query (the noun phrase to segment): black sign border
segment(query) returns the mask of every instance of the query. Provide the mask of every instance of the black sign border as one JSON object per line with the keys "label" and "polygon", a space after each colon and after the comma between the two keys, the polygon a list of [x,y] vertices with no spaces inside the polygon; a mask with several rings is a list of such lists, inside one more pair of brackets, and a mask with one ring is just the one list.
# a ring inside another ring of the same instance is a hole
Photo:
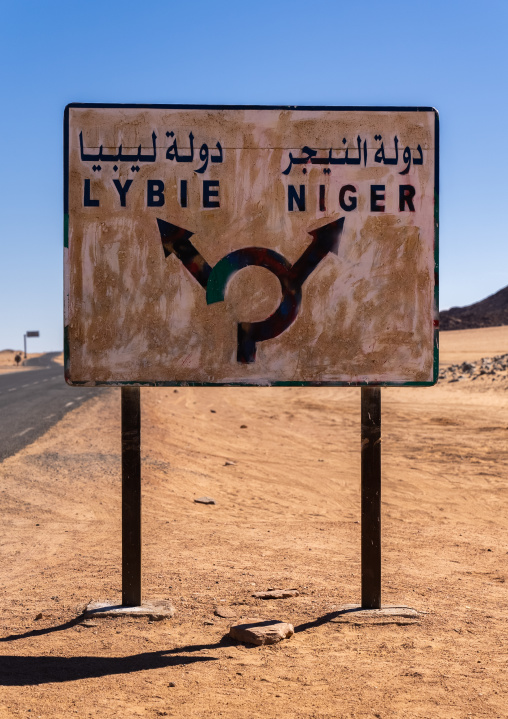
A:
{"label": "black sign border", "polygon": [[[254,387],[279,386],[335,386],[339,387],[384,386],[389,387],[416,386],[421,387],[432,386],[437,383],[439,368],[439,188],[439,114],[436,108],[428,106],[380,106],[278,105],[220,105],[196,104],[91,103],[71,102],[64,109],[64,171],[63,194],[64,216],[64,248],[68,248],[69,192],[69,111],[75,108],[98,109],[127,109],[220,110],[264,110],[362,112],[433,112],[435,121],[434,192],[434,262],[435,272],[434,297],[433,380],[426,382],[377,382],[361,381],[357,382],[303,381],[274,381],[213,383],[174,381],[73,381],[70,377],[70,364],[68,330],[64,320],[64,368],[66,382],[72,386],[145,386],[153,387],[208,386]],[[67,290],[64,278],[64,292]]]}

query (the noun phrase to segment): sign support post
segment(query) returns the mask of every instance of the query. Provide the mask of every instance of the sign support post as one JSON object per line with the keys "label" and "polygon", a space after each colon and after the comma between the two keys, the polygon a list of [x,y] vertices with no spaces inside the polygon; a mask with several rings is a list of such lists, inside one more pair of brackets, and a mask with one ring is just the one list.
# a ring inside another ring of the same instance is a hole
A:
{"label": "sign support post", "polygon": [[121,423],[122,445],[122,606],[141,606],[141,476],[140,431],[141,420],[140,405],[140,387],[121,387]]}
{"label": "sign support post", "polygon": [[26,360],[27,356],[27,337],[39,337],[40,335],[39,331],[27,331],[24,335],[24,357]]}
{"label": "sign support post", "polygon": [[142,604],[141,537],[141,450],[140,435],[141,423],[140,390],[139,386],[123,386],[121,390],[122,496],[122,605],[105,602],[90,602],[85,611],[85,617],[100,616],[147,616],[161,618],[170,618],[174,613],[174,608],[170,601],[153,601]]}
{"label": "sign support post", "polygon": [[361,609],[381,609],[381,387],[361,387],[361,596]]}

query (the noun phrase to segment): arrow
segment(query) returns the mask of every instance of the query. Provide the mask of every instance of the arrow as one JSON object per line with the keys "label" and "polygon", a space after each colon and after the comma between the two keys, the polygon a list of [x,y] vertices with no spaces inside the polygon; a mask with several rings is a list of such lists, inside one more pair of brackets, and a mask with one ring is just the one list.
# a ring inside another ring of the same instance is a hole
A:
{"label": "arrow", "polygon": [[174,253],[206,291],[207,304],[223,301],[227,284],[235,273],[249,265],[265,267],[276,275],[281,285],[282,293],[281,303],[275,312],[263,321],[255,322],[243,322],[238,324],[237,362],[254,363],[256,355],[256,343],[276,337],[288,328],[295,320],[298,314],[302,295],[302,285],[329,252],[337,254],[344,224],[344,218],[336,220],[310,232],[312,241],[297,261],[291,266],[283,256],[272,250],[256,247],[248,247],[231,252],[220,260],[212,269],[189,240],[193,233],[157,218],[160,233],[165,256]]}
{"label": "arrow", "polygon": [[174,254],[205,290],[212,270],[210,266],[189,240],[193,233],[170,223],[157,218],[158,225],[165,257]]}
{"label": "arrow", "polygon": [[340,219],[327,224],[309,233],[314,239],[301,256],[288,271],[288,277],[291,283],[295,283],[301,286],[318,265],[329,252],[333,253],[337,255],[339,246],[340,238],[343,230],[344,218]]}

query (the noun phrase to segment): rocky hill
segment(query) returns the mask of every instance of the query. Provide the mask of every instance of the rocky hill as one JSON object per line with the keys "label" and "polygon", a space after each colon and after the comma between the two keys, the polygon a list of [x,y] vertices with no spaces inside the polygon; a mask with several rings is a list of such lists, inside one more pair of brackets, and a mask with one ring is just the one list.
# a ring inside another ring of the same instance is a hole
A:
{"label": "rocky hill", "polygon": [[470,329],[495,326],[508,325],[508,287],[505,288],[479,302],[463,307],[453,307],[448,310],[440,312],[440,330]]}
{"label": "rocky hill", "polygon": [[455,364],[445,367],[440,367],[439,380],[446,380],[449,382],[455,382],[463,380],[476,380],[482,378],[485,380],[496,381],[502,380],[505,381],[508,379],[508,353],[490,358],[482,358],[481,360],[459,364]]}

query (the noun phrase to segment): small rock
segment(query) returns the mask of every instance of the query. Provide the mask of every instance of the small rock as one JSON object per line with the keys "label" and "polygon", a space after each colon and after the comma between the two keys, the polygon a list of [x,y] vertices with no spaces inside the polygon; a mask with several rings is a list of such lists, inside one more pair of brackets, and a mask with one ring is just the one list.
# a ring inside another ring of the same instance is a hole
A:
{"label": "small rock", "polygon": [[247,428],[247,425],[243,424],[239,427],[241,428],[244,429],[242,428]]}
{"label": "small rock", "polygon": [[169,682],[168,685],[168,687],[174,687],[176,686],[175,682]]}
{"label": "small rock", "polygon": [[93,621],[88,620],[84,620],[86,621],[81,622],[81,626],[86,627],[97,627],[98,625],[98,623]]}
{"label": "small rock", "polygon": [[359,605],[347,604],[338,606],[332,605],[329,610],[337,615],[331,621],[334,623],[343,623],[356,625],[369,624],[376,624],[381,625],[394,624],[403,626],[407,626],[416,623],[424,613],[409,607],[385,605],[378,609],[364,609]]}
{"label": "small rock", "polygon": [[215,500],[209,497],[205,496],[193,500],[196,503],[198,503],[210,505],[215,505]]}
{"label": "small rock", "polygon": [[263,620],[259,618],[246,618],[239,624],[231,626],[229,632],[229,636],[239,641],[260,646],[265,645],[274,644],[292,636],[294,633],[294,627],[288,623],[275,620]]}
{"label": "small rock", "polygon": [[299,596],[299,591],[296,589],[273,589],[268,591],[260,592],[256,592],[251,595],[254,597],[260,599],[279,599]]}
{"label": "small rock", "polygon": [[209,620],[205,620],[204,623],[204,625],[210,626],[214,626],[214,622]]}
{"label": "small rock", "polygon": [[216,413],[216,410],[212,409],[209,411],[212,413]]}
{"label": "small rock", "polygon": [[41,619],[43,618],[43,614],[44,613],[40,612],[35,616],[35,619],[36,621]]}
{"label": "small rock", "polygon": [[130,606],[114,605],[107,602],[92,602],[87,605],[85,611],[85,618],[89,619],[93,619],[105,617],[128,616],[147,616],[151,621],[155,621],[165,618],[171,618],[175,612],[175,608],[169,600],[156,600],[158,601],[146,602],[139,606]]}
{"label": "small rock", "polygon": [[235,466],[236,464],[235,462],[227,460],[224,465],[225,466]]}
{"label": "small rock", "polygon": [[216,607],[214,611],[214,614],[218,617],[226,619],[231,619],[236,617],[237,616],[235,612],[231,609],[226,607]]}

